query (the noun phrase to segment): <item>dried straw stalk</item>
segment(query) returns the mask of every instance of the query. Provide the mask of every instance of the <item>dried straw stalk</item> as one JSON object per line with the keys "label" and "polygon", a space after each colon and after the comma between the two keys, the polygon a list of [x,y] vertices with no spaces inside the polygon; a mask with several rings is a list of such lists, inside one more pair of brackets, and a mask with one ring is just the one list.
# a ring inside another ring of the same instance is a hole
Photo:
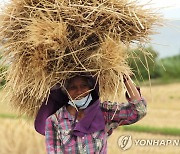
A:
{"label": "dried straw stalk", "polygon": [[[151,10],[145,9],[135,1],[123,0],[46,0],[13,0],[6,7],[4,11],[0,16],[0,37],[4,60],[9,66],[6,75],[7,84],[5,90],[9,91],[8,96],[10,102],[22,113],[32,116],[36,115],[37,111],[45,98],[48,96],[51,88],[58,83],[62,85],[64,81],[73,75],[74,73],[87,72],[97,77],[100,85],[100,95],[103,100],[118,100],[120,93],[123,89],[122,78],[122,74],[129,74],[132,72],[126,62],[127,54],[127,48],[131,42],[136,41],[143,42],[147,40],[149,35],[153,33],[153,26],[158,24],[160,18]],[[113,90],[115,94],[111,96]]]}

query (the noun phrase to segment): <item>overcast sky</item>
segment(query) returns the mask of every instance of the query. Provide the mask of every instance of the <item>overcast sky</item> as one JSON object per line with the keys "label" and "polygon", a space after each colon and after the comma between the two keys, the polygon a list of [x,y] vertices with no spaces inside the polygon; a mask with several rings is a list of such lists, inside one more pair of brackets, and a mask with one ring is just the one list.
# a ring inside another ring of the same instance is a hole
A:
{"label": "overcast sky", "polygon": [[159,8],[161,13],[163,14],[165,18],[171,19],[175,19],[180,20],[180,0],[139,0],[141,3],[146,4],[144,3],[148,3],[152,4],[150,6],[152,7]]}
{"label": "overcast sky", "polygon": [[152,4],[153,6],[158,7],[167,7],[176,8],[174,7],[178,8],[176,7],[180,8],[180,1],[178,0],[139,0],[139,2],[146,3],[147,2]]}
{"label": "overcast sky", "polygon": [[[165,18],[178,19],[180,20],[180,0],[138,0],[139,2],[145,4],[143,3],[148,3],[152,4],[150,5],[151,7],[160,8],[161,12],[163,13]],[[11,0],[0,0],[0,5],[2,5],[2,4],[7,2]]]}

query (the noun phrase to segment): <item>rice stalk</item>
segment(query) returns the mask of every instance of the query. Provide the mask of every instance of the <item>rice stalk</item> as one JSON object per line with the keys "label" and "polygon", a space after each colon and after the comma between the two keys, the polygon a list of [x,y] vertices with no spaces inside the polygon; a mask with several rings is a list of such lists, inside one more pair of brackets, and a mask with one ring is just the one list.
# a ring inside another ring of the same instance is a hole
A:
{"label": "rice stalk", "polygon": [[[5,74],[7,83],[6,82],[5,90],[10,92],[8,99],[15,109],[17,107],[21,114],[26,114],[30,116],[35,116],[44,99],[48,96],[52,87],[58,83],[63,84],[65,80],[73,76],[74,74],[83,72],[90,73],[94,76],[99,76],[97,77],[100,87],[100,96],[102,100],[109,100],[117,101],[123,89],[122,74],[133,74],[127,63],[127,49],[132,42],[139,42],[141,43],[149,41],[149,35],[154,34],[154,27],[161,24],[160,16],[154,10],[146,9],[136,1],[122,0],[59,0],[12,0],[5,8],[0,15],[0,44],[2,48],[4,61],[9,67]],[[112,97],[112,90],[116,93]]]}

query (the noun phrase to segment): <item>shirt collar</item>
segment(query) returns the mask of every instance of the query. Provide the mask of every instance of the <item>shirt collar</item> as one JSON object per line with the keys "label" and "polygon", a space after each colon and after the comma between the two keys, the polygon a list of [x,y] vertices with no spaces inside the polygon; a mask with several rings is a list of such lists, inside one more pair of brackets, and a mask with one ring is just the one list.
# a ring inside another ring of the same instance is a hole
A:
{"label": "shirt collar", "polygon": [[74,120],[74,116],[73,116],[67,111],[66,106],[64,106],[60,109],[63,109],[59,112],[62,113],[62,118],[72,120],[70,121]]}

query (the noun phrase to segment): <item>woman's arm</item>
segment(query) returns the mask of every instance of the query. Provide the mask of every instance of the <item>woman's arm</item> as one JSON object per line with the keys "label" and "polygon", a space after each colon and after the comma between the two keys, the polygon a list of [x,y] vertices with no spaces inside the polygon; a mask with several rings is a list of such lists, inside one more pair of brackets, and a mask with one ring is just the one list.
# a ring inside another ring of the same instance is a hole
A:
{"label": "woman's arm", "polygon": [[127,91],[129,95],[131,101],[137,100],[141,100],[141,98],[140,94],[135,85],[132,81],[130,77],[125,75],[123,77],[125,86],[126,86]]}
{"label": "woman's arm", "polygon": [[103,113],[105,119],[106,127],[108,134],[111,134],[113,130],[119,126],[124,125],[129,125],[134,123],[138,121],[143,118],[146,114],[146,103],[144,99],[142,98],[141,100],[137,101],[136,100],[132,102],[124,103],[115,103],[107,102],[101,103],[101,109]]}
{"label": "woman's arm", "polygon": [[143,118],[146,114],[147,110],[146,109],[146,101],[141,97],[140,90],[139,91],[131,80],[130,77],[126,78],[124,76],[124,80],[128,93],[128,102],[126,103],[117,103],[105,102],[101,104],[101,108],[104,115],[105,121],[109,128],[108,129],[108,130],[112,130],[122,125],[129,125],[134,123],[138,121]]}

